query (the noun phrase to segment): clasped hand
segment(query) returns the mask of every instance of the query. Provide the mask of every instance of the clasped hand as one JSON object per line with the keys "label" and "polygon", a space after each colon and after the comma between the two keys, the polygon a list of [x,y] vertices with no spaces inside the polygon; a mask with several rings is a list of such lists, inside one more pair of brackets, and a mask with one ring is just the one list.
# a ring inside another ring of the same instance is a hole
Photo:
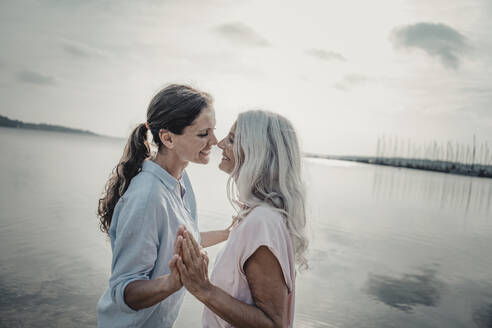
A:
{"label": "clasped hand", "polygon": [[202,250],[189,231],[181,225],[176,238],[173,258],[169,264],[171,271],[171,275],[179,276],[180,281],[188,291],[200,300],[205,297],[207,292],[211,286],[211,284],[208,278],[208,266],[209,260],[206,252]]}

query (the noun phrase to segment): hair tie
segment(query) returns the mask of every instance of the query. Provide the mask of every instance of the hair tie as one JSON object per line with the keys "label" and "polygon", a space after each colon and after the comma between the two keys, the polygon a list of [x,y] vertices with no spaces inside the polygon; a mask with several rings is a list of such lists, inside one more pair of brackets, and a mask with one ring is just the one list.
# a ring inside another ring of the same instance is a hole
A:
{"label": "hair tie", "polygon": [[145,122],[145,127],[146,125],[147,130],[150,130],[148,122]]}

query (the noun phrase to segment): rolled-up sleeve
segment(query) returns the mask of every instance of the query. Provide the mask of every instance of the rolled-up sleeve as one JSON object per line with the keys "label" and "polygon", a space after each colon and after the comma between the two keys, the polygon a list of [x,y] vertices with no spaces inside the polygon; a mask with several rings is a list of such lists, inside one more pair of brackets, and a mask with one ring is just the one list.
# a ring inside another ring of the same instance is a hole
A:
{"label": "rolled-up sleeve", "polygon": [[154,268],[157,256],[159,244],[159,226],[158,217],[161,221],[163,218],[161,210],[155,206],[139,206],[139,204],[125,204],[128,206],[125,211],[124,215],[120,216],[118,221],[118,225],[116,229],[113,250],[112,272],[109,284],[112,300],[123,312],[132,313],[136,311],[128,306],[125,301],[124,294],[126,286],[133,281],[142,280],[149,280],[150,274]]}

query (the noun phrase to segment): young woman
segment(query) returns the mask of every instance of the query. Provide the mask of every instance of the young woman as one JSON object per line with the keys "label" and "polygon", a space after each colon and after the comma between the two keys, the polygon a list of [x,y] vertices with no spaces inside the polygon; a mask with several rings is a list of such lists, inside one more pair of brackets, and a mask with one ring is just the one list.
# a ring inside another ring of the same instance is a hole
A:
{"label": "young woman", "polygon": [[[202,233],[201,237],[198,231],[196,204],[192,187],[185,168],[189,162],[208,164],[211,147],[218,142],[214,134],[215,118],[211,95],[184,85],[170,85],[158,93],[149,104],[146,122],[137,126],[130,136],[122,157],[107,182],[104,195],[99,201],[98,214],[102,231],[110,237],[112,250],[111,275],[108,288],[99,301],[97,308],[98,327],[172,327],[182,302],[184,293],[176,266],[175,238],[181,225],[185,227],[190,235],[202,240],[205,247],[227,239],[228,230]],[[155,154],[151,153],[147,138],[149,130],[157,150]]]}
{"label": "young woman", "polygon": [[177,248],[180,253],[177,264],[181,280],[186,288],[206,306],[203,315],[203,327],[293,327],[295,288],[295,266],[307,267],[307,262],[304,254],[308,243],[305,234],[306,221],[304,188],[301,178],[301,156],[295,131],[289,121],[280,115],[262,111],[249,111],[239,115],[228,136],[218,143],[224,154],[219,168],[231,175],[228,184],[229,197],[239,210],[238,221],[232,228],[227,243],[217,257],[213,271],[209,280],[207,272],[207,260],[201,257],[199,247],[190,231],[185,231],[177,236]]}

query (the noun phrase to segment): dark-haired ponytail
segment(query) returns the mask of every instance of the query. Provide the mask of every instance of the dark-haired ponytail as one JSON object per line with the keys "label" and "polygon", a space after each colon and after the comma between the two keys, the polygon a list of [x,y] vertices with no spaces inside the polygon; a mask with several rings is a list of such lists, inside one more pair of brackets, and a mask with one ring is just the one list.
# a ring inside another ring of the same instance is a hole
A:
{"label": "dark-haired ponytail", "polygon": [[146,139],[147,127],[143,122],[135,128],[131,134],[126,145],[122,156],[119,162],[114,168],[106,185],[102,198],[99,199],[98,211],[98,215],[100,222],[100,227],[101,231],[109,235],[109,231],[115,206],[120,198],[126,191],[132,179],[141,171],[143,162],[146,158],[150,156],[150,151]]}

